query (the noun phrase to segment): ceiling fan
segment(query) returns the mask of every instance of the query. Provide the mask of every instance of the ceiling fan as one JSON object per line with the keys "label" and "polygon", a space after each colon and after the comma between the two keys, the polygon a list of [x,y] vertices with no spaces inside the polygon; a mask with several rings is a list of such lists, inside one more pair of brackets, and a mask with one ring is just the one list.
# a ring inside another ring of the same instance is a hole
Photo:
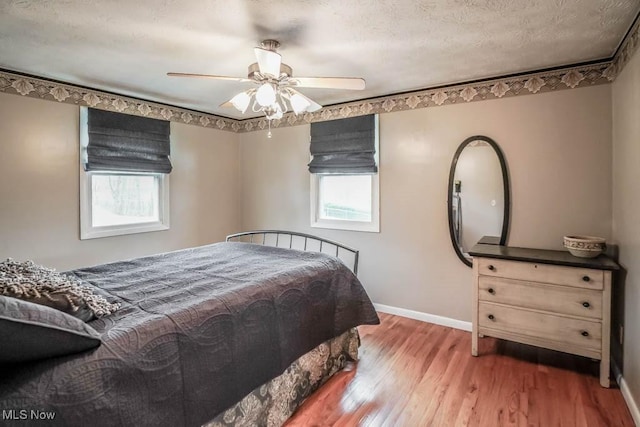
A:
{"label": "ceiling fan", "polygon": [[253,112],[264,113],[268,121],[279,119],[290,109],[297,115],[304,112],[315,112],[323,107],[299,92],[295,88],[311,88],[361,90],[365,89],[365,80],[361,78],[339,77],[294,77],[290,66],[281,62],[281,54],[275,52],[280,45],[278,41],[269,39],[263,41],[260,47],[253,48],[258,62],[249,65],[247,78],[199,74],[168,72],[167,76],[178,77],[195,77],[229,81],[253,83],[257,86],[242,92],[220,105],[222,107],[234,107],[244,114],[250,106]]}

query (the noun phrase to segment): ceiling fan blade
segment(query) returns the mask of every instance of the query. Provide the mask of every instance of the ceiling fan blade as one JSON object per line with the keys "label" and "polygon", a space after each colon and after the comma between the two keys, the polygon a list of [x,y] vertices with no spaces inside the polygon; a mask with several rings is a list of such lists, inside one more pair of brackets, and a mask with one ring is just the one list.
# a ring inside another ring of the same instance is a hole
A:
{"label": "ceiling fan blade", "polygon": [[335,77],[294,77],[289,80],[295,87],[318,88],[335,89],[358,90],[364,90],[366,86],[365,80],[361,78]]}
{"label": "ceiling fan blade", "polygon": [[260,71],[260,73],[264,74],[268,74],[276,78],[280,76],[281,60],[281,55],[276,52],[269,50],[261,48],[256,47],[254,50],[256,56]]}
{"label": "ceiling fan blade", "polygon": [[220,80],[232,81],[243,82],[253,82],[253,80],[246,78],[233,77],[225,76],[219,76],[215,75],[203,74],[183,73],[169,72],[166,76],[177,77],[185,77],[206,78]]}

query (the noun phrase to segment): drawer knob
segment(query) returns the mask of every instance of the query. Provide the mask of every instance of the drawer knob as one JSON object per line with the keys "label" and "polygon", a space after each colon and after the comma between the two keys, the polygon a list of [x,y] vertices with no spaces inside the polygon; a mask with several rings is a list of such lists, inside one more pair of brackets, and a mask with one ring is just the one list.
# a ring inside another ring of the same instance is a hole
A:
{"label": "drawer knob", "polygon": [[582,336],[586,337],[590,336],[589,335],[588,331],[582,331],[581,334]]}
{"label": "drawer knob", "polygon": [[490,271],[495,271],[495,267],[493,265],[489,265],[488,268]]}
{"label": "drawer knob", "polygon": [[590,307],[590,303],[585,301],[585,302],[582,303],[582,306],[586,308],[589,308]]}
{"label": "drawer knob", "polygon": [[488,315],[488,319],[493,320],[495,319],[494,315],[490,314]]}
{"label": "drawer knob", "polygon": [[582,280],[585,282],[589,282],[591,280],[590,277],[585,275],[586,276],[583,276]]}
{"label": "drawer knob", "polygon": [[488,291],[488,293],[493,294],[491,295],[495,294],[495,290],[493,288],[489,288]]}

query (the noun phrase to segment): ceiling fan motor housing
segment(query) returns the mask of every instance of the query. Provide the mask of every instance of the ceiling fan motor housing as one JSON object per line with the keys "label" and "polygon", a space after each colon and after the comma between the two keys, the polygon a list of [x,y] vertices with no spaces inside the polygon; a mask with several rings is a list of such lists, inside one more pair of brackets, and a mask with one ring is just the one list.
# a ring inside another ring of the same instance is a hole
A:
{"label": "ceiling fan motor housing", "polygon": [[[254,77],[256,73],[260,73],[259,65],[257,62],[249,65],[248,70],[248,78],[259,80]],[[280,76],[282,76],[282,74],[285,74],[287,78],[292,76],[292,68],[286,64],[282,63],[281,62],[280,69]]]}

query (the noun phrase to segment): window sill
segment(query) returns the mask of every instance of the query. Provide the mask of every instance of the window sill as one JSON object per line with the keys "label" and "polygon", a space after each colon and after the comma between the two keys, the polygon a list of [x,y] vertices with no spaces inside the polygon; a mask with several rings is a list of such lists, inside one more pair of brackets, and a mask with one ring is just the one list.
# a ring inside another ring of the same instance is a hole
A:
{"label": "window sill", "polygon": [[87,230],[82,230],[80,238],[83,240],[132,234],[168,230],[170,229],[169,225],[159,222],[151,222],[153,223],[134,224],[113,226],[93,227]]}
{"label": "window sill", "polygon": [[380,231],[379,223],[375,222],[364,222],[344,220],[332,220],[320,219],[311,222],[311,227],[316,228],[320,228],[352,231],[365,232],[379,233]]}

